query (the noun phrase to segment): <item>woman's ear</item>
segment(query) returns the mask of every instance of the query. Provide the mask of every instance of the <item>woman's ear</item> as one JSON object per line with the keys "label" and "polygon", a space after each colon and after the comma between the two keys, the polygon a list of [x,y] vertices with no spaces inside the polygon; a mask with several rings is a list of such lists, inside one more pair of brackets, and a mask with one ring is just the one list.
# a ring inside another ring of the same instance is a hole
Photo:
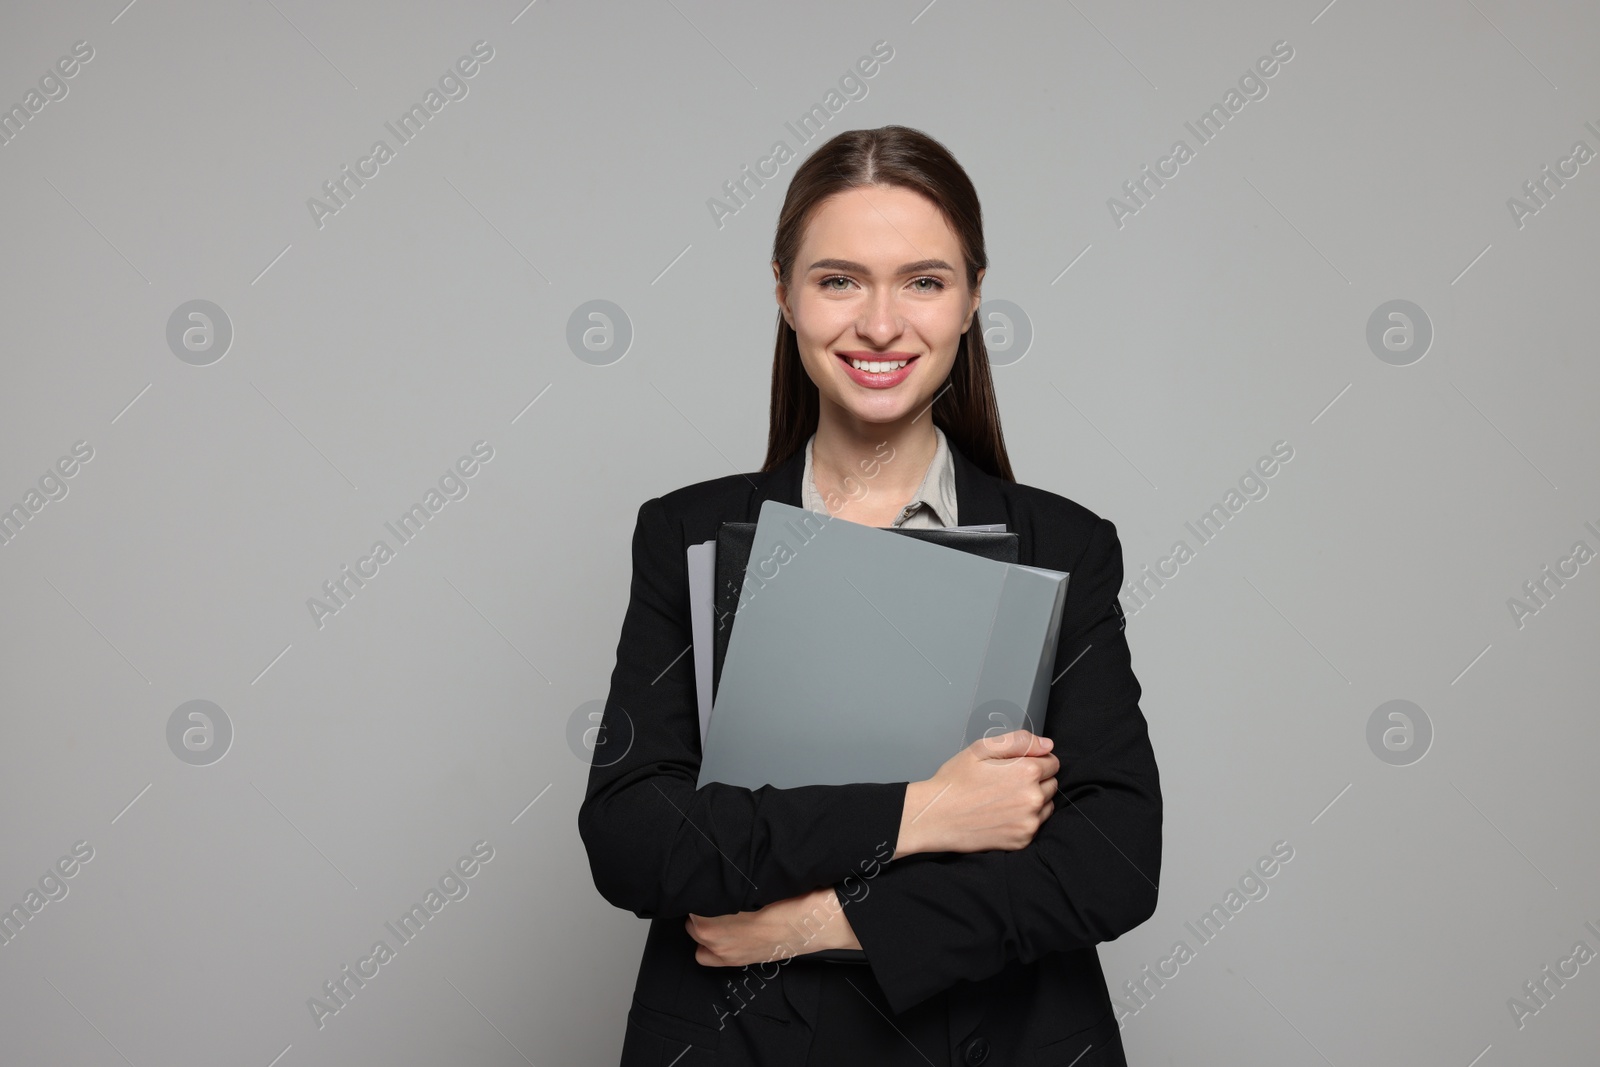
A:
{"label": "woman's ear", "polygon": [[966,325],[961,327],[964,334],[973,327],[973,315],[978,314],[978,310],[984,300],[982,289],[984,285],[984,275],[989,274],[989,267],[982,267],[978,272],[978,281],[973,286],[973,305],[966,312]]}
{"label": "woman's ear", "polygon": [[771,264],[775,280],[775,298],[785,322],[793,329],[794,328],[791,314],[787,304],[787,289],[783,282],[781,268],[776,260]]}

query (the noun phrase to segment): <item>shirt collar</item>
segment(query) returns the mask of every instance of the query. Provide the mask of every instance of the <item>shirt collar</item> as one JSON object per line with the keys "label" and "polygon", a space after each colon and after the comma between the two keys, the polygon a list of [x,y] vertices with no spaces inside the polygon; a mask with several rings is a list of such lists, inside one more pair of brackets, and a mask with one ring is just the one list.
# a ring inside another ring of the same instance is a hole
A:
{"label": "shirt collar", "polygon": [[[922,481],[892,525],[900,525],[921,507],[926,507],[932,511],[939,525],[949,527],[957,525],[957,504],[953,455],[942,429],[935,426],[936,450]],[[801,477],[802,506],[808,510],[824,512],[828,510],[814,484],[812,454],[813,433],[806,443],[804,450],[804,465]]]}

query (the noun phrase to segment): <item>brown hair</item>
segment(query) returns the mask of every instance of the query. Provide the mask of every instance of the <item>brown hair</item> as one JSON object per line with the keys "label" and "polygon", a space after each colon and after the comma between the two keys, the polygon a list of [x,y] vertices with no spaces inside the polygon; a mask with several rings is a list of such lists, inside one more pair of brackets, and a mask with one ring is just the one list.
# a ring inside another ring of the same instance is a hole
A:
{"label": "brown hair", "polygon": [[[825,143],[796,170],[787,191],[778,221],[772,254],[786,287],[791,286],[794,266],[806,225],[814,209],[828,197],[863,185],[901,186],[924,195],[938,207],[961,243],[969,287],[976,287],[978,271],[987,266],[979,200],[967,174],[943,145],[916,129],[889,124],[878,129],[845,131]],[[937,394],[932,409],[933,420],[955,447],[979,467],[1003,480],[1015,483],[1005,446],[980,320],[975,311],[971,325],[961,337],[950,376]],[[767,454],[761,470],[770,471],[801,449],[819,424],[820,394],[801,363],[797,336],[779,309],[773,369]]]}

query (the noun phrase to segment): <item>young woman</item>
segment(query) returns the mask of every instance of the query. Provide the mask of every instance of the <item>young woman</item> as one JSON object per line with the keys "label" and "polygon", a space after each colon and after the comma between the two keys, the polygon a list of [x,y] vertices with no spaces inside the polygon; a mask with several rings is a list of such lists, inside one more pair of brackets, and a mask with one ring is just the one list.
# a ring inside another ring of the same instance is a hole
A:
{"label": "young woman", "polygon": [[[632,538],[632,589],[579,826],[598,891],[611,903],[652,920],[627,1022],[621,1065],[924,1064],[1123,1065],[1123,1047],[1094,946],[1141,924],[1156,906],[1163,800],[1117,600],[1123,574],[1115,525],[1069,499],[1013,480],[976,310],[987,262],[978,199],[967,175],[941,144],[912,129],[892,126],[841,133],[796,169],[781,211],[772,258],[779,312],[767,457],[760,471],[699,482],[644,502]],[[1018,729],[959,751],[927,781],[752,789],[713,783],[696,790],[700,754],[685,551],[729,520],[754,522],[766,498],[881,527],[1003,523],[1019,536],[1019,562],[1070,572],[1049,706],[1039,736]],[[865,962],[831,960],[829,949],[860,949]]]}

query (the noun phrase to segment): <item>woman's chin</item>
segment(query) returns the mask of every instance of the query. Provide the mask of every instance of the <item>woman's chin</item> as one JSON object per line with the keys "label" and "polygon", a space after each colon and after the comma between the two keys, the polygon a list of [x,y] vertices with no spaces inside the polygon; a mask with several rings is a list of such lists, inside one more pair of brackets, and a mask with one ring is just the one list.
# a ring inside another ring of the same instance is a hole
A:
{"label": "woman's chin", "polygon": [[921,410],[925,405],[916,404],[900,401],[850,405],[845,406],[846,415],[859,423],[880,426],[887,428],[900,423]]}

